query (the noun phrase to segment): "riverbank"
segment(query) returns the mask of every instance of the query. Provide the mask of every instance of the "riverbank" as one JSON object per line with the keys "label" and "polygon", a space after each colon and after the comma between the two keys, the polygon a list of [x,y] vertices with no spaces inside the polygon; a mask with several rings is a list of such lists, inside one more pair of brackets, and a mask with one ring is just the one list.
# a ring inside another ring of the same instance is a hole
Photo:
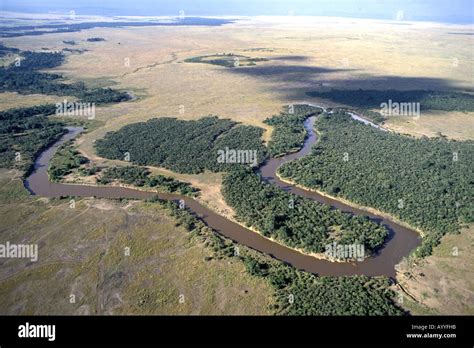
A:
{"label": "riverbank", "polygon": [[362,210],[375,215],[392,221],[402,226],[419,233],[421,237],[425,237],[427,233],[420,229],[409,224],[390,214],[371,207],[363,206],[348,200],[341,197],[336,197],[329,194],[323,191],[311,188],[306,187],[295,182],[287,178],[282,177],[277,171],[276,175],[280,181],[288,184],[310,192],[313,192],[317,194],[328,198],[335,201],[342,203],[346,205],[357,209]]}
{"label": "riverbank", "polygon": [[[155,196],[169,200],[184,200],[187,207],[210,227],[218,233],[232,240],[287,263],[298,269],[321,275],[337,276],[348,275],[386,276],[395,277],[395,265],[416,246],[416,241],[409,234],[409,230],[396,227],[395,240],[390,239],[388,243],[372,257],[367,258],[362,262],[336,262],[325,255],[305,252],[265,237],[257,231],[244,226],[233,217],[224,217],[218,213],[207,204],[186,196],[174,194],[135,190],[134,188],[114,186],[96,186],[52,183],[48,181],[47,170],[48,164],[58,146],[75,136],[69,133],[58,142],[38,156],[35,166],[35,170],[25,183],[30,192],[48,197],[69,196],[108,198],[114,199],[119,198],[146,199]],[[300,151],[277,159],[278,166],[285,162],[306,154],[317,139],[313,134],[311,125],[314,119],[310,120],[304,124],[308,133],[308,138]],[[270,173],[270,178],[277,179],[276,172],[277,166]],[[275,158],[269,161],[274,164]]]}

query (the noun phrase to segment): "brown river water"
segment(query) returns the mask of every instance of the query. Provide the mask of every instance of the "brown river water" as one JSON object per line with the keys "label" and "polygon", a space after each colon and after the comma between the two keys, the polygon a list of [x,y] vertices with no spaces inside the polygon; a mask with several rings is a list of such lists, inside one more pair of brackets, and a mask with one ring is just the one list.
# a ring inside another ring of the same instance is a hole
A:
{"label": "brown river water", "polygon": [[339,276],[344,275],[363,275],[374,276],[383,275],[391,277],[395,276],[395,265],[412,250],[420,244],[419,233],[399,225],[389,220],[323,196],[285,183],[278,179],[276,175],[277,168],[285,162],[299,158],[309,153],[316,140],[316,136],[313,127],[315,118],[311,117],[305,123],[308,132],[308,136],[302,149],[298,152],[267,161],[260,169],[260,173],[265,180],[278,186],[285,190],[317,201],[352,214],[367,216],[371,219],[385,226],[389,231],[389,235],[384,246],[379,250],[377,254],[362,261],[358,261],[342,263],[323,260],[302,253],[274,242],[246,228],[223,217],[202,205],[192,198],[175,194],[146,192],[128,188],[105,186],[91,186],[55,183],[50,182],[47,174],[47,170],[49,162],[60,145],[82,133],[82,128],[76,127],[68,127],[68,132],[60,140],[40,154],[35,162],[34,171],[25,181],[25,186],[31,194],[47,197],[72,196],[81,197],[145,199],[157,196],[163,199],[176,201],[183,200],[187,208],[218,233],[236,242],[271,256],[301,270],[321,275]]}

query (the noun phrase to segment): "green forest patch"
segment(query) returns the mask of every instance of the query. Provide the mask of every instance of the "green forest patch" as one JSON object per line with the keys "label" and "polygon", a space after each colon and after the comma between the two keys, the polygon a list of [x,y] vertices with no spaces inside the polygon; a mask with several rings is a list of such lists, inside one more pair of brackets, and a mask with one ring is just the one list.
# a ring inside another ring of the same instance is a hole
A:
{"label": "green forest patch", "polygon": [[474,112],[474,94],[450,91],[410,90],[406,91],[392,90],[339,90],[333,89],[328,91],[312,91],[305,93],[310,97],[326,99],[338,104],[343,104],[355,109],[365,117],[377,123],[381,123],[389,117],[393,117],[398,115],[387,115],[382,112],[383,104],[397,104],[410,110],[417,108],[411,103],[419,103],[419,111],[421,115],[425,111],[432,110],[449,111]]}
{"label": "green forest patch", "polygon": [[[19,64],[13,64],[0,68],[0,92],[16,92],[22,94],[32,94],[36,93],[49,95],[72,96],[79,98],[78,102],[85,103],[104,104],[124,101],[131,98],[128,93],[107,88],[88,88],[83,82],[68,83],[60,82],[62,75],[46,73],[39,70],[54,68],[63,64],[65,56],[61,53],[22,51],[0,45],[0,56],[13,52],[22,55]],[[37,153],[59,139],[61,135],[65,133],[64,125],[70,122],[63,118],[50,118],[58,113],[58,106],[53,104],[46,104],[31,107],[15,108],[0,112],[0,158],[3,168],[15,168],[27,172],[31,167]],[[74,123],[87,121],[78,119]]]}
{"label": "green forest patch", "polygon": [[[127,157],[134,164],[162,167],[181,173],[199,174],[206,170],[215,172],[226,171],[241,165],[257,165],[263,162],[266,157],[266,149],[261,140],[263,129],[251,126],[240,125],[233,121],[212,116],[193,121],[186,121],[173,118],[166,118],[152,119],[146,122],[137,123],[125,126],[116,132],[107,133],[104,138],[97,141],[96,146],[97,154],[105,158],[122,160]],[[234,149],[236,155],[222,158],[220,150],[228,154]],[[256,159],[246,164],[245,159]]]}
{"label": "green forest patch", "polygon": [[[371,221],[366,217],[353,215],[334,210],[329,206],[285,191],[274,185],[264,183],[260,176],[249,170],[242,169],[227,173],[224,178],[222,192],[227,203],[235,210],[238,219],[248,226],[256,229],[264,236],[275,239],[291,247],[301,249],[307,252],[322,253],[326,251],[326,246],[334,242],[341,244],[362,244],[368,255],[382,245],[388,233],[384,227]],[[335,229],[340,230],[337,237],[330,233]]]}
{"label": "green forest patch", "polygon": [[54,105],[45,105],[26,108],[11,109],[6,111],[0,112],[0,160],[3,168],[15,168],[23,171],[27,171],[33,163],[35,155],[41,150],[57,140],[65,133],[62,123],[50,120],[47,116],[55,112],[56,109]]}
{"label": "green forest patch", "polygon": [[74,146],[74,140],[70,140],[59,147],[49,164],[48,171],[49,179],[54,182],[60,182],[64,180],[66,176],[72,174],[81,177],[86,177],[93,176],[93,182],[100,185],[116,184],[124,184],[159,191],[157,192],[176,193],[191,196],[196,196],[199,190],[193,187],[188,183],[182,182],[170,177],[162,175],[150,175],[150,169],[143,167],[135,166],[115,167],[105,168],[92,165],[88,159],[80,154],[80,153]]}
{"label": "green forest patch", "polygon": [[[0,92],[16,92],[20,94],[40,94],[77,97],[82,102],[101,104],[114,103],[129,100],[130,96],[127,92],[119,91],[108,88],[89,88],[82,82],[67,83],[62,82],[63,76],[59,74],[46,73],[39,70],[54,68],[63,65],[66,56],[61,52],[44,52],[22,51],[20,54],[21,58],[18,62],[4,67],[0,67]],[[1,46],[0,52],[7,50],[7,47]]]}
{"label": "green forest patch", "polygon": [[470,223],[474,221],[472,196],[474,198],[472,166],[474,159],[474,142],[449,141],[441,138],[426,138],[418,139],[382,131],[354,120],[347,114],[343,112],[323,115],[316,122],[315,127],[322,133],[320,141],[313,147],[311,154],[303,158],[285,164],[279,169],[279,174],[306,187],[321,190],[334,196],[343,198],[363,206],[372,207],[392,215],[427,233],[422,245],[417,251],[422,257],[429,254],[445,233],[458,231],[463,223]]}
{"label": "green forest patch", "polygon": [[134,166],[129,166],[125,167],[117,167],[107,168],[101,171],[98,181],[99,184],[108,184],[115,181],[121,183],[138,187],[153,188],[160,192],[176,193],[191,196],[196,196],[198,193],[198,189],[194,188],[188,183],[182,182],[170,177],[159,175],[150,176],[150,172],[147,168]]}
{"label": "green forest patch", "polygon": [[268,152],[271,157],[276,157],[299,150],[303,146],[307,133],[303,123],[308,117],[316,115],[322,112],[322,109],[306,105],[289,105],[278,115],[274,115],[263,122],[273,127],[272,137],[268,144]]}
{"label": "green forest patch", "polygon": [[189,63],[201,63],[214,65],[221,66],[229,68],[235,68],[240,67],[253,66],[258,65],[255,63],[267,61],[269,60],[265,58],[254,58],[242,55],[238,55],[230,53],[221,53],[223,54],[208,55],[189,58],[185,59],[184,62]]}

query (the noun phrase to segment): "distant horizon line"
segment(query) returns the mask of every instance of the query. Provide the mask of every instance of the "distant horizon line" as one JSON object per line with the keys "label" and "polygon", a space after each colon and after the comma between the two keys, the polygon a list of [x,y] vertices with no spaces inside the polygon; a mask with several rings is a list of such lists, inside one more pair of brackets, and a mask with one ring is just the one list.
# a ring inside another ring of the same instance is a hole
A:
{"label": "distant horizon line", "polygon": [[[456,25],[469,25],[474,26],[474,22],[458,22],[442,21],[423,19],[402,19],[374,17],[339,15],[324,15],[302,14],[271,14],[235,15],[227,14],[217,15],[187,14],[183,16],[176,14],[159,15],[115,14],[85,13],[83,14],[75,12],[76,18],[85,17],[123,18],[171,18],[175,19],[184,18],[215,18],[238,19],[260,17],[269,17],[282,18],[301,17],[334,18],[360,20],[369,20],[400,23],[430,23]],[[34,12],[18,11],[6,11],[0,10],[0,15],[5,14],[40,15],[50,15],[63,16],[68,17],[70,13],[62,11]],[[35,19],[33,18],[17,18],[20,19]],[[6,15],[2,18],[8,18]]]}

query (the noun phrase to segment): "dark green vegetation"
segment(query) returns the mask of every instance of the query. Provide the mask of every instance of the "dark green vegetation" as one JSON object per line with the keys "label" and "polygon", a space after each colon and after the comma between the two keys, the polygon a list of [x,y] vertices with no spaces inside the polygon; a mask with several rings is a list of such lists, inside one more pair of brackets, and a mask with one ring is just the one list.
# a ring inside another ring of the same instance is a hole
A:
{"label": "dark green vegetation", "polygon": [[306,136],[306,131],[304,126],[304,122],[308,117],[316,115],[322,112],[322,109],[306,105],[291,105],[286,107],[284,112],[267,119],[264,122],[269,125],[273,126],[273,130],[272,137],[268,144],[268,151],[271,157],[275,157],[299,150],[303,146]]}
{"label": "dark green vegetation", "polygon": [[354,110],[359,114],[360,114],[365,118],[377,124],[382,124],[386,119],[387,118],[378,112],[370,111],[372,110],[356,109],[358,110]]}
{"label": "dark green vegetation", "polygon": [[156,188],[159,192],[176,193],[192,196],[197,195],[198,191],[189,184],[161,175],[150,176],[150,172],[147,168],[134,166],[107,168],[103,170],[97,167],[83,166],[90,162],[86,157],[82,156],[73,146],[73,139],[62,145],[55,154],[49,165],[48,172],[51,181],[56,182],[60,182],[66,175],[71,174],[76,168],[81,176],[87,176],[96,174],[100,172],[100,176],[97,180],[98,184],[104,185],[116,182],[139,187]]}
{"label": "dark green vegetation", "polygon": [[102,184],[107,184],[116,181],[126,184],[141,187],[155,188],[161,192],[177,193],[185,195],[194,196],[198,193],[198,190],[194,188],[188,183],[181,182],[172,178],[161,175],[150,176],[150,172],[147,168],[132,166],[120,167],[108,168],[101,172],[101,176],[97,183]]}
{"label": "dark green vegetation", "polygon": [[60,82],[63,76],[57,74],[53,74],[41,72],[38,70],[54,68],[59,66],[64,62],[65,54],[58,52],[37,52],[25,51],[21,53],[22,59],[19,66],[13,65],[6,67],[0,67],[0,92],[17,92],[21,94],[33,94],[37,93],[41,94],[76,97],[82,102],[87,102],[99,104],[111,103],[124,101],[130,99],[128,93],[107,88],[97,88],[89,89],[83,82],[67,83]]}
{"label": "dark green vegetation", "polygon": [[167,209],[176,220],[178,225],[182,225],[198,240],[213,251],[213,257],[220,259],[225,258],[236,258],[244,262],[248,272],[252,275],[266,279],[271,285],[274,291],[275,304],[270,308],[278,315],[402,315],[403,311],[393,303],[394,292],[389,289],[389,280],[383,277],[371,278],[363,276],[345,277],[319,277],[315,275],[297,270],[276,260],[243,246],[236,247],[233,242],[217,234],[200,220],[185,209],[180,209],[176,203],[155,198],[149,201],[158,204]]}
{"label": "dark green vegetation", "polygon": [[0,45],[0,58],[5,56],[9,54],[15,54],[20,52],[20,50],[16,48],[12,48],[4,46],[1,42]]}
{"label": "dark green vegetation", "polygon": [[54,105],[44,105],[25,108],[10,109],[6,111],[0,112],[0,161],[2,167],[7,168],[14,168],[25,171],[29,170],[33,162],[35,154],[49,145],[59,139],[61,135],[65,132],[61,123],[49,120],[46,116],[54,113],[56,109]]}
{"label": "dark green vegetation", "polygon": [[94,42],[107,41],[103,38],[99,37],[91,37],[93,38],[88,38],[87,41],[90,42]]}
{"label": "dark green vegetation", "polygon": [[186,121],[173,118],[166,118],[152,119],[146,122],[132,124],[124,127],[118,131],[109,133],[104,138],[96,141],[96,148],[98,155],[106,158],[123,160],[126,154],[130,155],[131,162],[141,165],[146,165],[164,167],[176,172],[197,174],[207,169],[215,172],[229,170],[241,164],[237,163],[219,163],[219,150],[225,151],[226,148],[247,151],[256,151],[257,164],[263,162],[266,156],[266,149],[261,140],[263,130],[257,127],[240,125],[233,121],[210,116],[194,121]]}
{"label": "dark green vegetation", "polygon": [[[57,110],[57,106],[53,104],[46,104],[37,106],[11,109],[0,113],[0,158],[3,168],[14,168],[28,172],[31,168],[35,155],[43,149],[60,138],[65,132],[63,128],[64,122],[50,119],[46,116],[54,115]],[[40,72],[37,70],[57,67],[64,62],[64,55],[60,53],[51,53],[26,51],[21,53],[22,59],[19,66],[0,67],[0,92],[12,91],[23,94],[38,93],[65,96],[75,96],[82,102],[87,102],[101,104],[127,100],[131,97],[125,92],[116,91],[109,88],[100,88],[88,89],[83,82],[79,82],[70,84],[58,82],[60,75]],[[52,173],[53,177],[64,175],[63,170],[68,171],[67,163],[63,163],[64,167],[60,166]],[[1,45],[0,52],[9,52],[20,53],[18,49],[11,49]]]}
{"label": "dark green vegetation", "polygon": [[63,43],[69,45],[75,45],[77,44],[76,41],[72,40],[63,40]]}
{"label": "dark green vegetation", "polygon": [[253,227],[261,232],[264,236],[274,238],[291,247],[302,249],[309,252],[321,253],[325,251],[325,246],[335,241],[339,244],[363,244],[369,253],[383,244],[384,240],[388,233],[384,227],[372,222],[366,217],[350,215],[337,210],[333,210],[328,206],[284,191],[274,185],[264,183],[259,175],[248,169],[231,171],[224,177],[222,192],[226,201],[235,211],[239,219],[247,225]]}
{"label": "dark green vegetation", "polygon": [[267,278],[274,289],[276,301],[274,309],[277,315],[326,315],[330,316],[339,315],[374,316],[383,315],[402,315],[403,311],[393,303],[394,292],[389,289],[390,282],[387,278],[381,277],[371,278],[364,276],[318,277],[312,274],[300,271],[277,262],[272,263],[258,260],[252,257],[247,257],[243,259],[250,274]]}
{"label": "dark green vegetation", "polygon": [[65,48],[61,50],[64,52],[65,52],[81,54],[88,51],[87,49],[75,49],[69,48]]}
{"label": "dark green vegetation", "polygon": [[[218,26],[234,22],[232,20],[212,18],[192,17],[184,17],[172,22],[168,21],[146,21],[142,22],[138,21],[120,22],[94,22],[72,23],[50,24],[31,26],[14,26],[0,27],[0,37],[9,37],[34,36],[58,33],[77,32],[93,28],[105,28],[126,27],[130,26],[134,27],[155,26],[179,26],[183,25],[190,26]],[[45,30],[38,30],[40,29],[47,29]]]}
{"label": "dark green vegetation", "polygon": [[[258,163],[262,162],[266,155],[265,149],[261,142],[261,129],[254,127],[238,125],[232,121],[210,116],[196,121],[186,121],[169,118],[153,119],[147,122],[128,125],[116,132],[108,133],[104,138],[95,142],[98,155],[108,158],[123,160],[128,154],[132,162],[141,165],[161,166],[178,172],[191,173],[199,173],[205,170],[229,172],[225,177],[223,185],[223,194],[228,204],[233,207],[241,220],[259,231],[265,236],[274,238],[287,245],[311,252],[324,252],[326,245],[335,241],[341,244],[363,244],[369,252],[382,245],[388,232],[384,228],[363,217],[356,217],[334,210],[328,206],[285,192],[276,186],[264,184],[260,177],[246,166],[235,164],[222,164],[217,161],[217,151],[224,148],[237,149],[258,149]],[[319,108],[301,106],[296,108],[294,114],[275,116],[270,123],[278,125],[301,122],[310,115],[319,112]]]}
{"label": "dark green vegetation", "polygon": [[80,166],[89,162],[88,159],[81,155],[77,150],[72,147],[73,141],[71,140],[62,145],[58,150],[51,161],[48,170],[48,174],[51,181],[56,182],[60,181],[63,177],[71,173],[75,169],[79,168]]}
{"label": "dark green vegetation", "polygon": [[85,166],[83,167],[79,167],[79,168],[78,172],[80,176],[89,176],[94,175],[99,172],[100,172],[101,169],[95,166]]}
{"label": "dark green vegetation", "polygon": [[388,103],[389,100],[400,103],[405,103],[420,102],[420,111],[427,110],[458,111],[474,111],[474,95],[465,93],[421,90],[400,91],[394,90],[360,90],[334,90],[323,92],[308,92],[307,96],[331,100],[331,101],[362,109],[381,109],[381,103]]}
{"label": "dark green vegetation", "polygon": [[77,150],[73,148],[73,139],[63,144],[55,154],[49,165],[48,172],[51,181],[56,182],[60,182],[66,175],[70,174],[77,168],[79,175],[84,176],[94,175],[100,172],[100,176],[97,180],[97,184],[106,185],[115,182],[141,187],[153,188],[160,192],[175,193],[192,196],[196,196],[198,191],[189,184],[161,175],[150,176],[150,172],[147,168],[134,166],[120,167],[114,167],[103,169],[84,165],[90,162],[88,159],[80,154]]}
{"label": "dark green vegetation", "polygon": [[360,108],[354,108],[338,107],[336,108],[328,108],[327,111],[330,112],[354,112],[358,115],[362,116],[363,118],[368,120],[376,124],[378,124],[382,125],[387,119],[387,117],[382,115],[381,113],[366,109]]}
{"label": "dark green vegetation", "polygon": [[25,51],[20,53],[22,57],[20,66],[14,68],[14,72],[20,73],[31,70],[50,69],[61,65],[64,61],[64,57],[61,53],[55,52],[41,52]]}
{"label": "dark green vegetation", "polygon": [[284,164],[279,171],[281,175],[309,188],[318,189],[337,197],[342,197],[360,205],[371,207],[391,214],[401,220],[428,233],[416,253],[421,256],[429,255],[445,233],[458,231],[462,223],[470,223],[474,221],[472,196],[474,181],[472,169],[474,158],[473,141],[464,142],[450,141],[440,138],[427,138],[417,139],[381,131],[351,119],[349,115],[342,113],[322,116],[318,119],[315,127],[322,132],[321,140],[314,146],[311,154],[298,160]]}
{"label": "dark green vegetation", "polygon": [[253,58],[241,55],[235,55],[231,53],[227,54],[223,53],[221,54],[201,56],[185,59],[184,61],[188,63],[202,63],[215,65],[222,66],[229,68],[233,68],[241,66],[255,66],[257,62],[268,61],[268,59],[264,58]]}

